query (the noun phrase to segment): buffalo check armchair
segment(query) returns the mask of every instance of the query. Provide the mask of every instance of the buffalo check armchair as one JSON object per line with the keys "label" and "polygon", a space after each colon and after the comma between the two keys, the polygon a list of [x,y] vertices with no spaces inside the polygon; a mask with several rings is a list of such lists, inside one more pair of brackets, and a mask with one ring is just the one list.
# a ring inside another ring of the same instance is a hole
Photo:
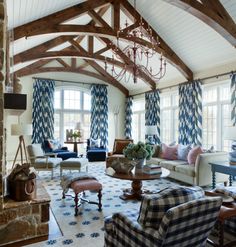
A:
{"label": "buffalo check armchair", "polygon": [[144,196],[139,212],[133,212],[129,211],[120,213],[116,213],[105,219],[105,247],[136,247],[138,246],[143,247],[174,247],[205,246],[207,238],[217,219],[220,208],[223,200],[219,197],[208,198],[204,197],[204,191],[199,187],[187,187],[180,186],[166,189],[154,196]]}

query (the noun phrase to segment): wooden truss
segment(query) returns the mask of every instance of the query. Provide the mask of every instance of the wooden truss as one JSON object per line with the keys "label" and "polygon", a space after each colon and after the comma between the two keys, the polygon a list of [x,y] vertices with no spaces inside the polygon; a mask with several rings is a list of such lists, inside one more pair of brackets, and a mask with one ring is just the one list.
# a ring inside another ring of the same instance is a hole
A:
{"label": "wooden truss", "polygon": [[[106,57],[106,62],[114,64],[118,67],[122,67],[126,64],[129,65],[134,62],[128,57],[115,45],[114,41],[120,28],[121,11],[130,19],[134,22],[124,29],[120,37],[127,42],[134,41],[139,44],[149,47],[153,46],[148,40],[139,38],[129,38],[128,40],[126,35],[129,31],[139,27],[140,15],[127,0],[89,0],[79,4],[18,27],[14,28],[14,40],[25,38],[32,36],[53,33],[61,33],[61,36],[57,37],[14,56],[14,65],[33,60],[37,61],[14,72],[20,77],[37,73],[53,71],[74,72],[97,78],[111,84],[119,89],[127,96],[129,92],[123,85],[109,74],[99,63],[105,61],[105,52],[110,51],[114,52],[121,58],[114,61],[112,58]],[[172,1],[170,0],[162,0],[182,8],[204,21],[212,27],[234,45],[236,44],[235,24],[227,12],[218,0],[209,0],[200,2],[196,0],[189,1],[185,0]],[[152,29],[152,35],[159,38],[160,45],[154,47],[155,51],[163,54],[167,61],[178,69],[188,81],[193,79],[193,73],[174,51],[167,44],[153,28],[152,28],[143,17],[144,27]],[[83,15],[90,15],[91,21],[85,25],[65,24],[68,21],[79,17]],[[149,75],[139,70],[139,76],[152,90],[156,88],[156,83]],[[111,23],[108,23],[103,17],[109,8],[112,13]],[[49,50],[67,42],[71,43],[65,49],[51,51]],[[53,61],[57,61],[60,67],[43,67]],[[104,46],[99,50],[94,51],[95,43],[99,41]],[[81,65],[77,67],[76,60],[79,56],[85,62]],[[71,57],[70,65],[62,59],[65,57]],[[87,49],[82,47],[81,42],[87,40]],[[91,72],[85,68],[91,67],[97,72]],[[212,7],[209,11],[209,3]],[[69,32],[71,35],[64,35]]]}

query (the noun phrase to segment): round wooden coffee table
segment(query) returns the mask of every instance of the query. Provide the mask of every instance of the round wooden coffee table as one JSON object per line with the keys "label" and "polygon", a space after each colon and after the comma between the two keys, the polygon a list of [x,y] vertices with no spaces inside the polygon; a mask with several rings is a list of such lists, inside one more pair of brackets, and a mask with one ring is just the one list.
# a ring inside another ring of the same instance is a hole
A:
{"label": "round wooden coffee table", "polygon": [[162,173],[158,174],[151,174],[141,173],[135,174],[133,170],[130,174],[116,173],[115,173],[112,175],[106,173],[106,175],[110,176],[111,177],[124,180],[128,180],[132,181],[131,186],[133,188],[125,189],[123,191],[123,195],[120,196],[121,199],[126,200],[132,199],[136,199],[140,200],[141,199],[143,194],[148,193],[152,193],[148,190],[142,190],[142,181],[147,180],[153,180],[167,177],[169,175],[170,171],[164,168],[162,168]]}

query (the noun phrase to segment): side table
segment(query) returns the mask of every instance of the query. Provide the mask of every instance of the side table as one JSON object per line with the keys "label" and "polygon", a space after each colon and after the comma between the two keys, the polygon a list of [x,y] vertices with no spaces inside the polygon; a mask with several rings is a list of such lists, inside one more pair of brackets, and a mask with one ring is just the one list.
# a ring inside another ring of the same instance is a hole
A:
{"label": "side table", "polygon": [[[236,242],[236,239],[224,245],[224,224],[225,220],[229,219],[233,217],[236,217],[236,202],[228,203],[224,203],[223,201],[222,207],[221,205],[220,212],[218,218],[218,230],[219,242],[218,244],[209,239],[207,239],[207,241],[210,245],[218,247],[230,247],[235,246]],[[208,196],[215,196],[215,193],[213,192],[206,192],[204,193]]]}
{"label": "side table", "polygon": [[83,144],[87,142],[85,141],[66,141],[63,143],[68,144],[73,144],[74,146],[73,147],[73,151],[77,153],[78,153],[77,143],[78,144]]}
{"label": "side table", "polygon": [[230,175],[229,176],[229,185],[232,186],[233,175],[234,176],[236,176],[236,165],[230,165],[228,161],[224,161],[226,162],[218,162],[220,163],[214,162],[215,163],[211,162],[208,164],[211,165],[212,177],[212,188],[214,189],[216,186],[216,178],[215,173],[217,172]]}

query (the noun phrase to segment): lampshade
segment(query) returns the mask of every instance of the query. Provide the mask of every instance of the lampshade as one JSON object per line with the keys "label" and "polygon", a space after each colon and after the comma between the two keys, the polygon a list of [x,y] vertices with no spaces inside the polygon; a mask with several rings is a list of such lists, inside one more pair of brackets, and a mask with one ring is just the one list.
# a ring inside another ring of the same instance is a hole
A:
{"label": "lampshade", "polygon": [[225,129],[224,138],[224,139],[229,140],[234,140],[235,142],[236,138],[236,126],[231,126],[233,127],[229,127]]}
{"label": "lampshade", "polygon": [[80,130],[81,128],[81,122],[77,122],[75,128],[75,130]]}
{"label": "lampshade", "polygon": [[30,124],[12,124],[11,127],[11,135],[13,135],[14,137],[14,135],[18,136],[23,135],[32,135],[32,125]]}
{"label": "lampshade", "polygon": [[146,126],[145,127],[145,134],[148,135],[157,135],[157,126],[155,125],[148,125]]}

